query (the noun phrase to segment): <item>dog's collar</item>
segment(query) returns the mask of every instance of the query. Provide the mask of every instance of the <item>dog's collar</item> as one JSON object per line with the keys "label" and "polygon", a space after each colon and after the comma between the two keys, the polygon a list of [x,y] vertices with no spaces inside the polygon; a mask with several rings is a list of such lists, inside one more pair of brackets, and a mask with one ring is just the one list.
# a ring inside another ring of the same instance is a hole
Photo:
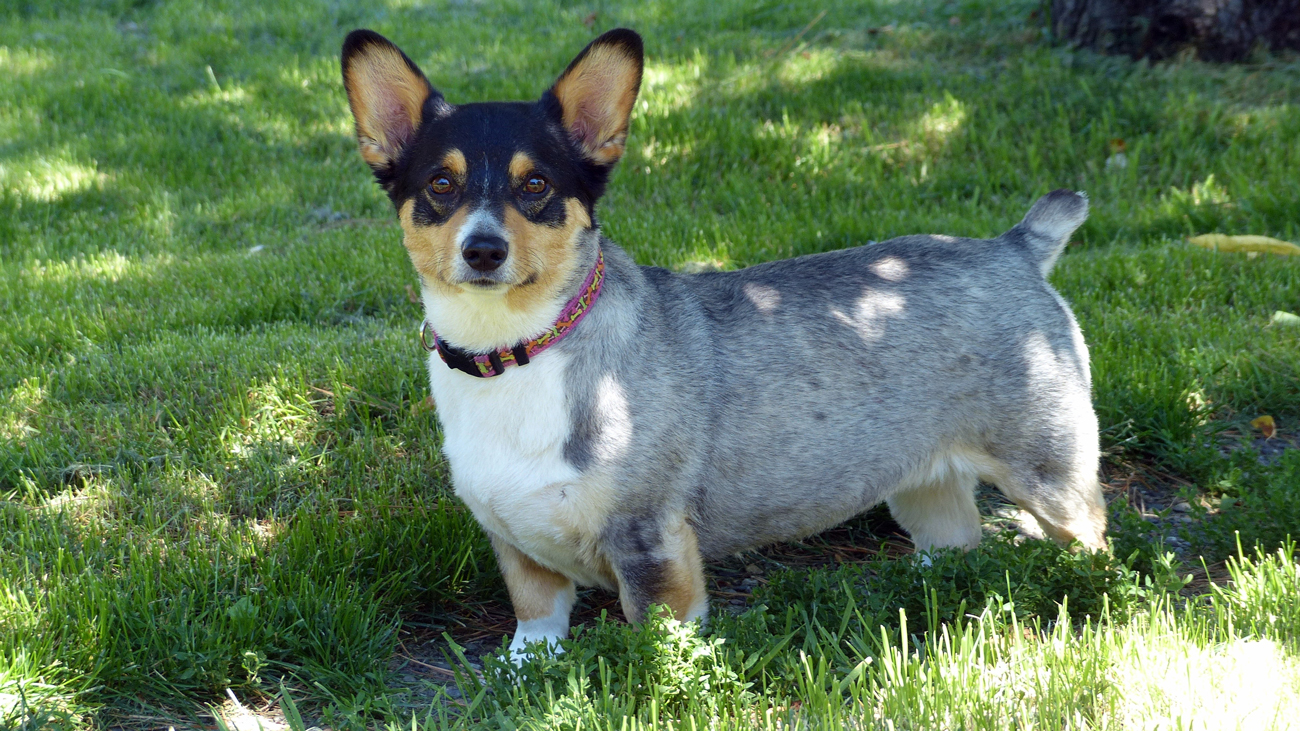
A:
{"label": "dog's collar", "polygon": [[476,377],[487,378],[503,374],[508,366],[520,366],[528,364],[533,357],[560,341],[575,328],[599,297],[604,279],[604,265],[603,252],[598,251],[595,265],[588,275],[578,294],[565,305],[555,323],[537,337],[508,348],[497,349],[483,354],[471,353],[454,347],[439,337],[426,319],[422,324],[419,334],[421,344],[426,351],[436,351],[449,368],[462,371]]}

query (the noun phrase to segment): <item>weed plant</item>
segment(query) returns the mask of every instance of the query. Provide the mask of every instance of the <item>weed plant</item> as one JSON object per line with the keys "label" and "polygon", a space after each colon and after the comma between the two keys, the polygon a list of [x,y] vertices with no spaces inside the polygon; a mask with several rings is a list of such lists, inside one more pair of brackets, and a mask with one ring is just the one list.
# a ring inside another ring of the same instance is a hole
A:
{"label": "weed plant", "polygon": [[1229,555],[1243,543],[1248,546],[1277,546],[1295,534],[1300,523],[1300,450],[1290,450],[1282,453],[1275,465],[1262,465],[1255,450],[1247,448],[1235,453],[1218,465],[1207,486],[1211,498],[1202,502],[1194,502],[1202,519],[1195,528],[1185,531],[1206,557],[1217,559]]}

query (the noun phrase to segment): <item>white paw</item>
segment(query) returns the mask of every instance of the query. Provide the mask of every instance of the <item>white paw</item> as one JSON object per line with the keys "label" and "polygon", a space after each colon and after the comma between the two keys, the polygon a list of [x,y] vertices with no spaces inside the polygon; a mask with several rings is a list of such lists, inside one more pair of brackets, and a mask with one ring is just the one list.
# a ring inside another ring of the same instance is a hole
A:
{"label": "white paw", "polygon": [[705,593],[695,605],[689,609],[685,617],[685,621],[696,621],[701,629],[708,627],[709,613],[709,603],[707,594]]}
{"label": "white paw", "polygon": [[536,651],[543,650],[553,655],[563,653],[563,648],[559,645],[560,640],[567,638],[569,631],[567,612],[556,612],[555,615],[534,620],[518,622],[515,633],[509,646],[510,656],[516,665],[520,665],[526,659],[531,659]]}
{"label": "white paw", "polygon": [[521,665],[524,661],[532,659],[537,656],[537,651],[546,652],[552,655],[558,655],[564,653],[564,648],[558,643],[564,637],[556,635],[527,636],[523,633],[517,632],[512,639],[509,649],[511,660],[517,665]]}

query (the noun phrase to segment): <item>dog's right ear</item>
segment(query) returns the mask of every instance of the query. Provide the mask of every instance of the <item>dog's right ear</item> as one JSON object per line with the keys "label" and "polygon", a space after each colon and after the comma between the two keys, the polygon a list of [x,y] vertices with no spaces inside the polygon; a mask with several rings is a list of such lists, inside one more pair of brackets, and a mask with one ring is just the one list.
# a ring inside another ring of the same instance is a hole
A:
{"label": "dog's right ear", "polygon": [[351,110],[354,116],[361,155],[383,182],[386,171],[390,170],[423,121],[449,112],[450,108],[439,93],[434,90],[417,66],[399,49],[384,37],[370,30],[355,30],[346,37],[342,50],[342,75]]}

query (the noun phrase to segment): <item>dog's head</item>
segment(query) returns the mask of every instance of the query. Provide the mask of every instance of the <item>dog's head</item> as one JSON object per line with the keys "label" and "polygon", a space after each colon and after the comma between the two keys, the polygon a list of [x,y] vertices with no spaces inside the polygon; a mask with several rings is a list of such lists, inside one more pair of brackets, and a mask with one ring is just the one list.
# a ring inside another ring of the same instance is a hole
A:
{"label": "dog's head", "polygon": [[631,111],[639,89],[643,64],[642,41],[636,33],[621,28],[601,35],[579,54],[549,90],[534,102],[449,104],[408,57],[384,37],[365,29],[350,33],[342,48],[342,71],[362,155],[398,210],[410,259],[427,284],[449,294],[468,291],[501,292],[522,302],[547,297],[574,274],[575,248],[581,234],[594,226],[594,207],[616,162],[623,154]]}

